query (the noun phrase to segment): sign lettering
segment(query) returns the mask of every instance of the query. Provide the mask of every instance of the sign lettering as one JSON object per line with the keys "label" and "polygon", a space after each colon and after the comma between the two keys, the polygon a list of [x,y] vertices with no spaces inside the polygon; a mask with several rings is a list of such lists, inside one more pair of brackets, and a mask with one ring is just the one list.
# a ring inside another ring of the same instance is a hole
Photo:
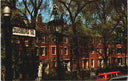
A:
{"label": "sign lettering", "polygon": [[36,34],[35,29],[30,29],[17,27],[13,27],[12,32],[13,36],[14,35],[27,36],[31,37],[35,37]]}

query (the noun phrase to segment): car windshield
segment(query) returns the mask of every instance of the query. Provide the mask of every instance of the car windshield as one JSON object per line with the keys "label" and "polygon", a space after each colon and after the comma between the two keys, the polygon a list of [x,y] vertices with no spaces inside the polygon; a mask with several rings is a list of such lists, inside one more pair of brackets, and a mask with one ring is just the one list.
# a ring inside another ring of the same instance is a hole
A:
{"label": "car windshield", "polygon": [[105,75],[102,75],[98,76],[98,79],[106,78],[103,76]]}

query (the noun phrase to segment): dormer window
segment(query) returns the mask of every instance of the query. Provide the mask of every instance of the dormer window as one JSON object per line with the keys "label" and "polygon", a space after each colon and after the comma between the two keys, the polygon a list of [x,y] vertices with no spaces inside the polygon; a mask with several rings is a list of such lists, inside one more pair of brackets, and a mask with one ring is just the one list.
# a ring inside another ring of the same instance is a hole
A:
{"label": "dormer window", "polygon": [[93,51],[92,49],[91,54],[94,54],[94,50]]}

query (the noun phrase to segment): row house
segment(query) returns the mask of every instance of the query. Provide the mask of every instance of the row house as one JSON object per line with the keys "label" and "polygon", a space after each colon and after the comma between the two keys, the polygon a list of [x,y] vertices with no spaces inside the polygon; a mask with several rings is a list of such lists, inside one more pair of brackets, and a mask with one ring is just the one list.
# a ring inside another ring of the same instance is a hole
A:
{"label": "row house", "polygon": [[[125,52],[123,44],[123,41],[122,43],[116,44],[116,48],[114,45],[108,45],[107,51],[108,59],[107,61],[108,65],[113,65],[124,66],[125,65],[125,61],[126,61],[126,65],[128,65],[128,56]],[[103,53],[101,52],[104,51],[103,46],[103,40],[99,40],[95,38],[93,38],[93,42],[92,40],[93,46],[94,48],[98,48],[98,52],[97,51],[93,50],[94,51],[90,51],[89,56],[89,58],[83,62],[84,64],[85,66],[86,64],[86,69],[95,68],[103,68],[104,66],[104,61],[101,55],[97,52]]]}
{"label": "row house", "polygon": [[[63,29],[62,22],[61,20],[55,21],[54,20],[48,23],[42,23],[42,16],[40,15],[39,14],[38,19],[37,26],[40,28],[45,30],[45,32],[42,38],[39,42],[39,50],[38,48],[39,52],[39,63],[40,61],[43,65],[45,67],[49,69],[49,71],[53,71],[57,65],[57,51],[56,40],[56,36],[54,34],[55,30],[54,32],[55,25],[56,26],[62,27],[60,28]],[[63,61],[65,66],[70,66],[70,52],[68,44],[69,39],[66,37],[62,37],[61,43],[59,43],[59,56],[61,61]],[[59,27],[58,30],[60,30]],[[57,21],[57,25],[56,23]]]}
{"label": "row house", "polygon": [[[40,15],[39,14],[38,19],[37,26],[40,28],[45,30],[44,36],[42,38],[39,42],[39,47],[38,51],[39,55],[39,63],[40,61],[43,65],[45,67],[49,70],[47,71],[51,71],[55,70],[53,68],[57,66],[57,47],[55,41],[55,35],[53,34],[55,26],[61,27],[62,30],[64,26],[60,21],[54,21],[54,20],[47,23],[42,23],[42,16]],[[104,62],[102,56],[98,53],[99,52],[105,51],[103,49],[103,40],[99,40],[95,38],[91,38],[90,41],[90,43],[92,43],[94,48],[98,48],[98,52],[94,50],[89,51],[88,54],[85,54],[85,56],[81,56],[79,62],[81,70],[88,70],[92,68],[103,68],[104,66]],[[125,59],[127,63],[126,63],[128,66],[128,57],[126,53],[123,51],[125,51],[123,47],[123,42],[120,42],[122,43],[116,45],[116,47],[113,46],[115,45],[108,45],[107,51],[107,55],[109,54],[107,63],[110,65],[112,65],[112,64],[121,66],[125,65]],[[62,41],[59,44],[59,53],[60,59],[63,63],[64,61],[64,66],[66,66],[68,71],[70,71],[71,65],[70,61],[71,59],[71,53],[70,44],[69,42],[70,38],[66,37],[62,37]],[[72,69],[75,70],[76,68],[76,61],[73,57],[72,62],[73,60]],[[86,53],[85,52],[82,52],[82,53]],[[54,23],[57,22],[57,24]],[[58,30],[60,30],[59,27]],[[80,52],[81,54],[81,50]]]}

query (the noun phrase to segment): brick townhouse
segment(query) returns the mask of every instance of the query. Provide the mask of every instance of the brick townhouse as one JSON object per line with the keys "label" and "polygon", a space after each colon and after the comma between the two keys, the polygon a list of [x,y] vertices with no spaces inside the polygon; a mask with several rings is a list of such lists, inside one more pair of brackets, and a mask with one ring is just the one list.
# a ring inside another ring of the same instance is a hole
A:
{"label": "brick townhouse", "polygon": [[[41,62],[45,68],[46,66],[50,72],[54,70],[54,67],[58,66],[57,65],[57,53],[56,55],[57,51],[57,47],[54,39],[54,35],[52,34],[46,34],[49,32],[45,33],[42,40],[40,40],[38,46],[39,44],[39,49],[37,49],[38,52],[36,53],[39,53],[39,62]],[[128,66],[128,58],[127,54],[125,54],[123,46],[123,42],[119,42],[121,43],[116,44],[116,50],[114,50],[114,45],[108,45],[108,49],[107,51],[108,55],[110,53],[112,54],[107,58],[109,58],[107,62],[111,65],[112,64],[121,66],[125,65],[125,58]],[[93,50],[92,52],[91,50],[87,56],[82,56],[79,61],[81,70],[88,70],[92,68],[104,67],[104,63],[102,58],[97,52]],[[66,37],[63,37],[63,39],[61,43],[59,43],[59,55],[61,59],[64,63],[67,68],[68,71],[70,71],[71,64],[70,62],[71,52],[70,54],[71,49],[69,47],[70,44],[69,43],[70,38]],[[38,16],[37,27],[38,27],[45,30],[46,31],[53,31],[52,28],[53,28],[53,24],[48,25],[50,24],[48,23],[54,23],[54,21],[51,21],[47,23],[42,23],[42,16],[40,15]],[[100,48],[98,52],[103,51],[103,43],[102,45],[103,40],[99,40],[95,38],[91,38],[93,39],[90,39],[90,41],[93,45],[93,47],[98,48]],[[76,68],[76,63],[74,59],[73,58],[73,62],[72,69],[75,70]],[[62,26],[59,22],[58,25],[62,28],[63,28],[63,24]]]}

